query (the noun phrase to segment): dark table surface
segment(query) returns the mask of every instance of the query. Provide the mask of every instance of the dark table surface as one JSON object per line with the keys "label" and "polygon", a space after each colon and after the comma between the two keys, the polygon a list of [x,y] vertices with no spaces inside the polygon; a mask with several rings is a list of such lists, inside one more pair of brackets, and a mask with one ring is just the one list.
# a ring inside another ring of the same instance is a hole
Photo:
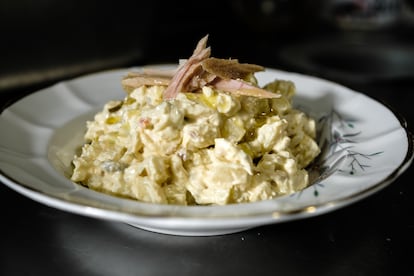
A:
{"label": "dark table surface", "polygon": [[[414,190],[413,186],[414,171],[410,168],[393,183],[381,191],[359,202],[331,213],[297,221],[261,227],[234,234],[208,237],[181,237],[154,233],[132,227],[123,223],[101,220],[73,214],[51,208],[31,200],[13,191],[4,185],[0,185],[0,206],[3,216],[0,229],[0,275],[348,275],[414,275],[413,255],[414,243]],[[410,76],[375,77],[371,75],[361,82],[361,78],[354,82],[348,75],[342,78],[340,74],[333,75],[322,68],[299,68],[276,55],[283,52],[272,38],[257,40],[252,48],[240,50],[239,40],[226,41],[225,35],[216,35],[211,36],[213,51],[216,42],[218,56],[225,56],[234,49],[247,61],[281,69],[297,71],[332,79],[386,103],[405,118],[412,132],[414,124],[414,113],[413,102],[414,82]],[[118,67],[151,63],[170,62],[171,53],[165,57],[155,54],[161,47],[148,50],[148,55],[135,52],[127,55],[112,51],[107,59],[100,57],[98,66],[95,55],[88,59],[86,55],[78,60],[69,57],[48,62],[49,67],[43,66],[36,71],[38,77],[14,86],[10,85],[1,91],[0,100],[3,108],[27,94],[62,80],[93,71]],[[192,49],[192,44],[174,53],[179,55]],[[16,73],[13,80],[25,78],[25,71]],[[69,58],[78,67],[65,64]],[[35,68],[36,58],[30,61]],[[228,49],[223,45],[232,45]]]}

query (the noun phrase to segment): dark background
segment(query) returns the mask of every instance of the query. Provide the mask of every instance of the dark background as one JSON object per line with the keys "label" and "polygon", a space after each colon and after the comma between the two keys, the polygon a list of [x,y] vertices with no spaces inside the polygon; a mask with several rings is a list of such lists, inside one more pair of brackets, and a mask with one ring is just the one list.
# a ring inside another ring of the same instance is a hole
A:
{"label": "dark background", "polygon": [[[352,4],[335,5],[336,1],[257,1],[227,0],[197,1],[104,1],[0,0],[0,101],[2,108],[28,94],[57,82],[85,74],[109,69],[157,63],[176,63],[178,59],[188,57],[199,39],[208,33],[213,56],[237,58],[241,61],[318,76],[341,83],[385,103],[406,119],[409,130],[413,131],[414,117],[412,106],[414,87],[414,38],[413,1],[400,1],[395,9],[388,8],[391,20],[384,22],[366,20],[379,17],[376,13],[382,6],[376,6],[376,11],[358,13],[359,8]],[[391,275],[414,275],[412,259],[414,243],[413,172],[410,168],[388,188],[360,202],[332,213],[299,221],[261,227],[240,233],[214,237],[178,237],[152,233],[122,224],[83,217],[53,209],[30,200],[4,186],[0,185],[0,205],[3,215],[0,231],[0,275],[125,275]],[[341,19],[354,15],[356,20],[346,23]]]}

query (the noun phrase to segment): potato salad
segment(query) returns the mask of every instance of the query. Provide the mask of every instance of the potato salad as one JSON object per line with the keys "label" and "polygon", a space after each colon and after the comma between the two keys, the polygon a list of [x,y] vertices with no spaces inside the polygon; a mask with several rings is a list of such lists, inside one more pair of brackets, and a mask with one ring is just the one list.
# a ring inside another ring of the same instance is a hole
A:
{"label": "potato salad", "polygon": [[[190,87],[187,80],[184,85],[178,85],[178,91],[171,90],[171,86],[178,78],[179,70],[170,78],[161,77],[167,82],[161,82],[158,74],[150,85],[146,74],[144,84],[132,85],[130,81],[122,84],[127,91],[125,99],[108,102],[92,121],[87,122],[86,141],[79,155],[74,158],[72,180],[98,191],[151,203],[185,205],[220,205],[250,202],[269,199],[299,191],[309,185],[309,177],[306,168],[321,151],[316,143],[315,121],[303,112],[292,107],[292,100],[295,93],[295,84],[287,80],[277,80],[259,88],[250,68],[242,80],[218,74],[217,62],[234,68],[234,60],[209,60],[209,66],[197,63],[197,80],[208,75],[208,81]],[[134,83],[141,82],[142,75],[133,75]],[[237,63],[237,67],[248,68]],[[178,69],[187,66],[182,64]]]}
{"label": "potato salad", "polygon": [[292,193],[304,188],[309,184],[308,174],[305,168],[320,152],[315,140],[315,122],[304,113],[292,108],[292,97],[295,91],[294,84],[288,81],[276,81],[267,85],[267,89],[281,94],[281,98],[271,99],[264,99],[247,96],[236,96],[204,86],[201,93],[181,93],[172,101],[163,101],[164,86],[142,86],[134,90],[122,101],[111,101],[95,116],[95,120],[87,123],[86,142],[82,149],[82,153],[73,160],[74,168],[72,179],[94,189],[147,202],[175,204],[225,204],[258,201]]}

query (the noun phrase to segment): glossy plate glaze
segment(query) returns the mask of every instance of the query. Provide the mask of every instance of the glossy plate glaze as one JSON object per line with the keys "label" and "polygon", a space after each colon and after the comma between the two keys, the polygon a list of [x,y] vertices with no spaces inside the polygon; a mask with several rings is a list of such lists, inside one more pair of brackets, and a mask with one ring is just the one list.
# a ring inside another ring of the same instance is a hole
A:
{"label": "glossy plate glaze", "polygon": [[413,156],[413,140],[403,121],[384,105],[364,95],[337,84],[313,77],[270,69],[256,75],[261,85],[276,79],[292,80],[298,89],[293,104],[308,113],[318,121],[318,140],[322,149],[321,155],[309,169],[313,184],[301,192],[275,199],[253,203],[222,206],[175,206],[144,203],[108,195],[91,190],[70,181],[68,177],[71,171],[70,163],[76,148],[82,144],[86,120],[92,119],[94,114],[109,100],[122,99],[125,95],[120,84],[121,78],[128,72],[140,68],[128,68],[121,70],[102,72],[59,83],[53,86],[29,95],[2,111],[0,118],[0,181],[12,189],[38,202],[66,211],[97,218],[119,221],[144,229],[167,234],[199,236],[226,234],[263,225],[304,218],[329,212],[362,199],[387,186],[410,166]]}

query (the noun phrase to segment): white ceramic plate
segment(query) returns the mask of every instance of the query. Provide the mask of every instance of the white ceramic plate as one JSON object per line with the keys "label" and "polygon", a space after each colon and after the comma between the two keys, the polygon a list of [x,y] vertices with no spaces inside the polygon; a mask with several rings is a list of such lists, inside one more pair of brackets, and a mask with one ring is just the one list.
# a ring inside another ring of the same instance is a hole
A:
{"label": "white ceramic plate", "polygon": [[297,92],[294,104],[317,119],[319,130],[319,139],[323,152],[311,170],[314,184],[302,191],[292,195],[255,203],[220,206],[174,206],[143,203],[100,193],[71,182],[67,177],[70,172],[70,162],[76,147],[81,145],[86,119],[93,119],[93,114],[102,108],[105,102],[114,99],[121,99],[125,96],[119,81],[130,69],[110,71],[86,76],[54,85],[24,98],[4,110],[0,118],[0,180],[14,190],[34,200],[59,209],[87,216],[124,222],[137,227],[163,233],[182,235],[214,235],[237,232],[253,227],[309,217],[332,211],[366,197],[390,184],[410,165],[413,157],[413,139],[402,121],[384,105],[366,96],[334,83],[312,77],[269,69],[257,75],[261,85],[277,78],[295,81]]}

